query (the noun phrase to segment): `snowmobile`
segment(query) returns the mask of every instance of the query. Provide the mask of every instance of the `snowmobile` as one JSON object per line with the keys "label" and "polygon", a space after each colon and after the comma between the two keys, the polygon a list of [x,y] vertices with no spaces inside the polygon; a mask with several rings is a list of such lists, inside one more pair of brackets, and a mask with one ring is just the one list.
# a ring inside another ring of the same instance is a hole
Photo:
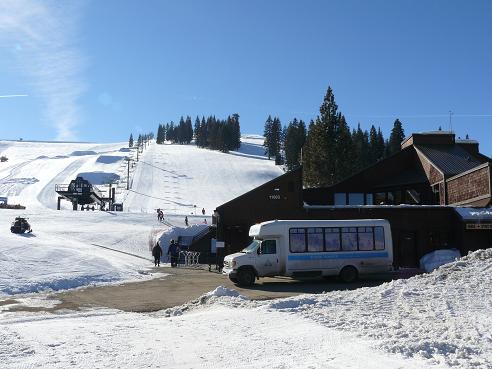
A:
{"label": "snowmobile", "polygon": [[12,233],[14,233],[18,234],[28,232],[26,233],[31,233],[32,231],[31,227],[27,220],[29,218],[17,217],[16,217],[10,229]]}

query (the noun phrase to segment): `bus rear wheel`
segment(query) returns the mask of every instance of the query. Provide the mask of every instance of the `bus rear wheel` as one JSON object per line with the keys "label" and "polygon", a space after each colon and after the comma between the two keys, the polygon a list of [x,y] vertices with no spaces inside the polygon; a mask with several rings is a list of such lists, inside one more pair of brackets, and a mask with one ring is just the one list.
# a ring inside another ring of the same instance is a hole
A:
{"label": "bus rear wheel", "polygon": [[340,272],[339,276],[341,280],[345,283],[351,283],[356,281],[358,277],[358,272],[356,268],[352,266],[345,266]]}
{"label": "bus rear wheel", "polygon": [[242,286],[251,286],[254,284],[255,280],[255,275],[253,271],[248,269],[244,270],[239,271],[238,276],[238,284]]}

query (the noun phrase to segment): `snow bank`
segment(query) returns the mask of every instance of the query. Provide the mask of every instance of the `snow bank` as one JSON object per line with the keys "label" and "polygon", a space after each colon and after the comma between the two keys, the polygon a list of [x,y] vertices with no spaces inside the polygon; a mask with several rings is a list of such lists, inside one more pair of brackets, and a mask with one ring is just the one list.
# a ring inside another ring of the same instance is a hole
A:
{"label": "snow bank", "polygon": [[208,225],[202,224],[195,224],[188,227],[181,227],[177,226],[169,228],[156,235],[153,245],[154,246],[158,239],[163,251],[164,259],[166,257],[171,240],[178,241],[178,237],[183,236],[194,236],[198,234],[207,228],[208,228]]}
{"label": "snow bank", "polygon": [[230,289],[223,286],[218,286],[216,289],[206,294],[206,296],[213,297],[224,297],[222,296],[237,297],[241,295],[235,290]]}
{"label": "snow bank", "polygon": [[431,273],[421,275],[405,280],[396,280],[377,287],[298,297],[266,303],[265,308],[303,316],[316,321],[327,327],[354,332],[360,336],[374,340],[375,346],[388,352],[400,354],[406,357],[423,357],[433,364],[444,364],[449,367],[464,368],[492,368],[492,318],[490,314],[492,304],[492,249],[477,251],[459,260],[443,266]]}
{"label": "snow bank", "polygon": [[436,250],[423,256],[420,260],[420,268],[427,272],[431,272],[441,266],[454,261],[461,257],[461,255],[459,251],[455,249],[446,249],[444,250]]}

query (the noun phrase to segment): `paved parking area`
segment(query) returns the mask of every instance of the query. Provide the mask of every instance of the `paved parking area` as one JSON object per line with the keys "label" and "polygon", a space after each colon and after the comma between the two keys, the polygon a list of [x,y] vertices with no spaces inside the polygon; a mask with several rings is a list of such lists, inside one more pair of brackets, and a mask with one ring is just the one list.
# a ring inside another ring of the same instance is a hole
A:
{"label": "paved parking area", "polygon": [[383,276],[367,278],[351,284],[340,283],[335,277],[328,279],[317,278],[298,280],[287,277],[261,278],[255,285],[245,288],[234,285],[227,277],[214,271],[210,272],[206,269],[196,269],[159,267],[154,269],[155,272],[169,273],[168,275],[147,281],[96,287],[92,287],[50,294],[50,297],[61,301],[61,303],[52,308],[41,308],[14,306],[9,310],[33,310],[54,311],[62,309],[72,309],[76,310],[89,307],[102,307],[113,308],[125,311],[142,312],[155,311],[180,305],[193,300],[221,285],[236,290],[241,294],[251,299],[265,300],[304,294],[320,293],[336,290],[343,290],[378,285],[389,280],[391,276]]}

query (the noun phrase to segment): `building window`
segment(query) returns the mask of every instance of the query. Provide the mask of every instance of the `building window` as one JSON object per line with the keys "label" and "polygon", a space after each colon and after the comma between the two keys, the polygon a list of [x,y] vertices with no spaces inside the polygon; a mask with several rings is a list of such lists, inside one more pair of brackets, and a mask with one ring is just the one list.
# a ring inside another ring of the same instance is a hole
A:
{"label": "building window", "polygon": [[349,193],[349,205],[364,205],[364,194],[362,193]]}
{"label": "building window", "polygon": [[379,192],[374,194],[374,204],[378,205],[382,205],[386,204],[386,193],[384,192]]}
{"label": "building window", "polygon": [[308,252],[320,252],[324,251],[323,248],[323,228],[309,228],[307,229],[308,233],[307,234],[308,242],[307,244]]}
{"label": "building window", "polygon": [[336,205],[347,205],[346,198],[346,193],[335,193],[334,200],[335,200],[334,203]]}
{"label": "building window", "polygon": [[305,252],[306,250],[306,243],[305,236],[306,232],[304,228],[293,228],[289,230],[289,241],[290,251],[293,253]]}

